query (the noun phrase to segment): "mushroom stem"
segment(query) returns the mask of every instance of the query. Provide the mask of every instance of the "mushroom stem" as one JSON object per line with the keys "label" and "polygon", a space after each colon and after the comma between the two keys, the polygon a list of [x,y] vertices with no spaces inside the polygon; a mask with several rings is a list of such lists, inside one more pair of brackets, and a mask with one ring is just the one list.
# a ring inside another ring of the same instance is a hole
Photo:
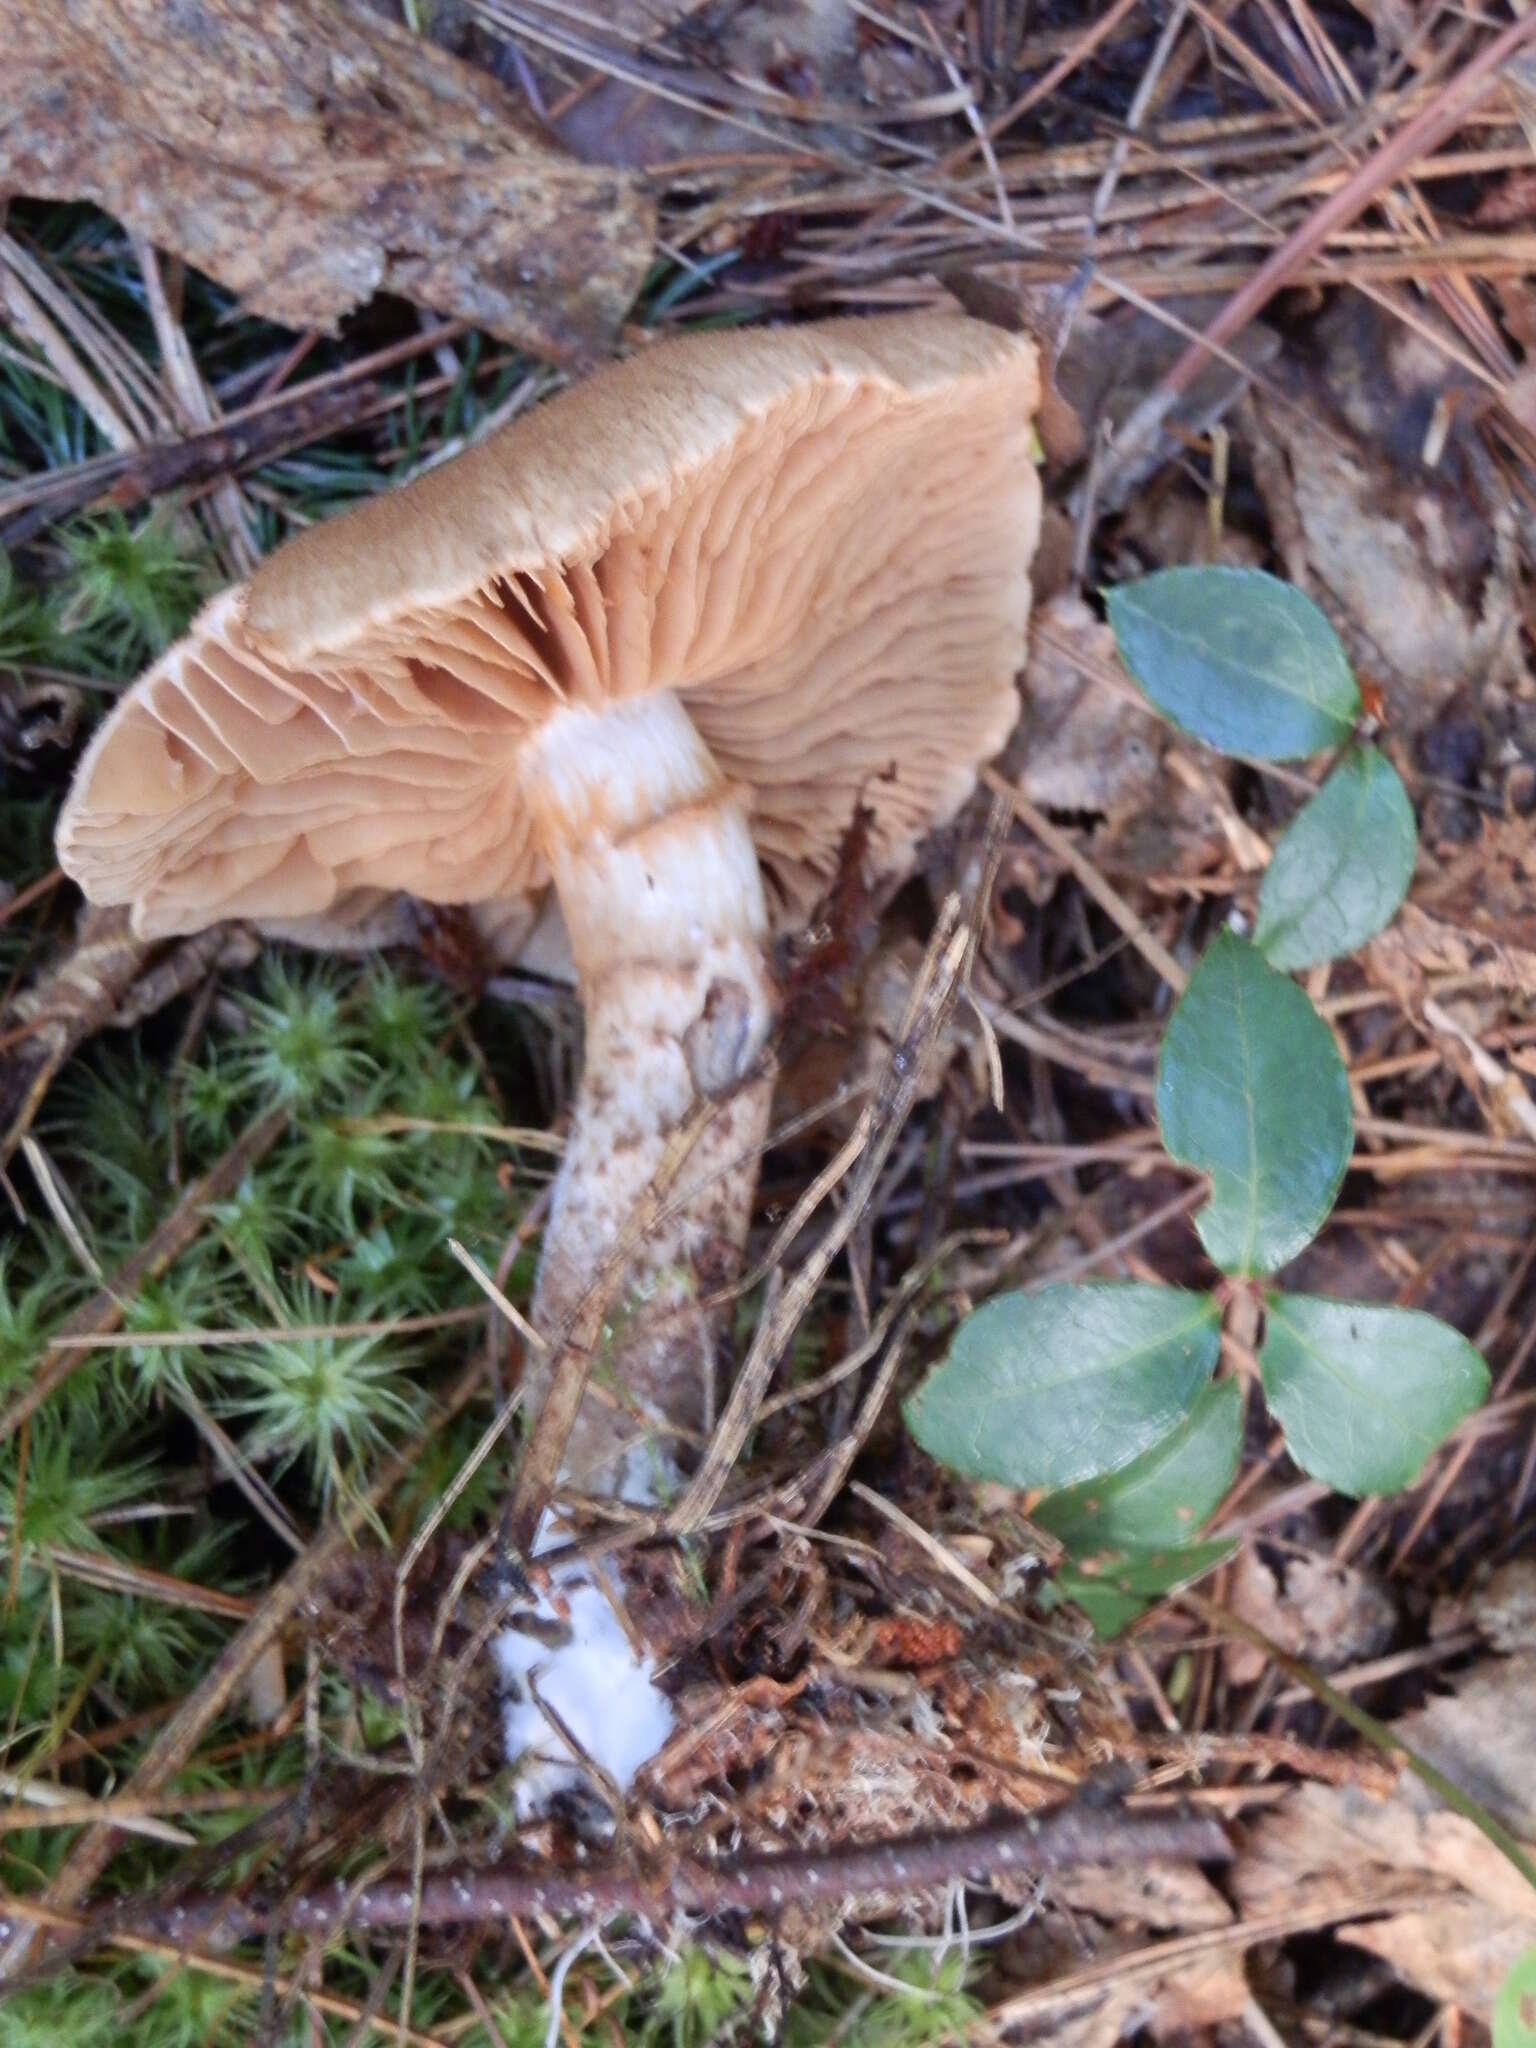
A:
{"label": "mushroom stem", "polygon": [[[663,1219],[635,1249],[604,1347],[566,1452],[565,1474],[585,1490],[634,1499],[654,1497],[678,1476],[676,1432],[704,1428],[713,1412],[713,1318],[696,1307],[701,1297],[734,1278],[746,1237],[772,1085],[753,1071],[772,1024],[775,996],[764,955],[768,916],[742,795],[725,778],[675,697],[663,693],[598,712],[570,709],[556,714],[524,759],[524,793],[561,899],[587,1020],[584,1068],[545,1236],[533,1308],[535,1325],[552,1336],[564,1327],[622,1236],[665,1156],[672,1135],[704,1094],[723,1098],[683,1168]],[[548,1360],[530,1362],[526,1412],[535,1413],[549,1389]]]}

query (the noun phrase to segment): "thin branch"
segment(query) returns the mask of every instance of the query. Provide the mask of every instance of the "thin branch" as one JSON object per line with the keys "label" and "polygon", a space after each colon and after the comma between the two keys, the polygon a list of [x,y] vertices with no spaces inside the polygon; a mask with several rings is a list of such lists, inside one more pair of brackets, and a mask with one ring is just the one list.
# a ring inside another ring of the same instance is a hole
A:
{"label": "thin branch", "polygon": [[[558,1873],[512,1863],[431,1873],[416,1888],[402,1876],[358,1888],[347,1880],[281,1900],[245,1900],[226,1894],[189,1894],[174,1902],[112,1904],[84,1917],[86,1929],[112,1941],[128,1934],[184,1943],[243,1940],[272,1931],[333,1937],[345,1930],[496,1923],[545,1913],[593,1916],[619,1912],[716,1914],[734,1910],[773,1910],[793,1902],[845,1900],[882,1895],[908,1896],[959,1880],[1042,1874],[1088,1865],[1159,1859],[1222,1863],[1232,1853],[1224,1831],[1211,1817],[1101,1806],[1074,1798],[1046,1810],[962,1831],[927,1832],[870,1843],[840,1843],[821,1849],[751,1854],[716,1862],[687,1857],[650,1874],[625,1864]],[[16,1900],[0,1908],[20,1921],[30,1917],[27,1902]]]}

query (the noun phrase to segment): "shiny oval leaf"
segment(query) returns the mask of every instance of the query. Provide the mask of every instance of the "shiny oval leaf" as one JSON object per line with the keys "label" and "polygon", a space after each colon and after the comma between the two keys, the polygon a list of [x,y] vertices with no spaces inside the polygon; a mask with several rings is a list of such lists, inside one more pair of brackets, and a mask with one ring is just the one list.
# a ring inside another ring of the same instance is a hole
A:
{"label": "shiny oval leaf", "polygon": [[1486,1398],[1491,1378],[1481,1355],[1459,1332],[1425,1312],[1278,1293],[1268,1299],[1266,1331],[1258,1359],[1270,1411],[1284,1428],[1291,1457],[1312,1476],[1351,1496],[1391,1493],[1411,1485],[1447,1434]]}
{"label": "shiny oval leaf", "polygon": [[1329,1030],[1298,985],[1271,967],[1251,943],[1223,932],[1203,957],[1170,1019],[1160,1054],[1156,1101],[1164,1144],[1173,1157],[1210,1175],[1211,1197],[1195,1224],[1213,1262],[1232,1274],[1270,1273],[1298,1254],[1317,1233],[1332,1207],[1353,1149],[1353,1119],[1346,1070]]}
{"label": "shiny oval leaf", "polygon": [[1150,1549],[1181,1544],[1194,1537],[1225,1495],[1236,1474],[1241,1453],[1241,1390],[1235,1379],[1203,1386],[1185,1418],[1170,1434],[1117,1472],[1053,1494],[1034,1508],[1031,1519],[1079,1557],[1098,1551]]}
{"label": "shiny oval leaf", "polygon": [[1065,1486],[1127,1465],[1177,1425],[1215,1368],[1219,1347],[1219,1311],[1210,1296],[1138,1283],[1100,1282],[1001,1295],[982,1305],[959,1327],[947,1356],[905,1406],[905,1416],[915,1439],[930,1455],[967,1477],[997,1480],[1016,1487]]}
{"label": "shiny oval leaf", "polygon": [[1216,1539],[1158,1552],[1133,1552],[1103,1560],[1092,1572],[1069,1564],[1060,1569],[1044,1591],[1052,1597],[1041,1602],[1048,1607],[1069,1601],[1084,1611],[1098,1636],[1111,1639],[1163,1597],[1184,1587],[1230,1558],[1236,1545],[1231,1539]]}
{"label": "shiny oval leaf", "polygon": [[1417,831],[1412,805],[1395,767],[1373,748],[1357,748],[1347,754],[1283,833],[1261,883],[1254,942],[1276,969],[1296,969],[1344,956],[1387,927],[1406,897],[1417,857]]}
{"label": "shiny oval leaf", "polygon": [[1108,615],[1125,667],[1160,711],[1182,729],[1222,751],[1279,760],[1306,756],[1347,741],[1361,708],[1358,688],[1340,639],[1318,607],[1293,586],[1258,570],[1212,566],[1171,568],[1105,593]]}

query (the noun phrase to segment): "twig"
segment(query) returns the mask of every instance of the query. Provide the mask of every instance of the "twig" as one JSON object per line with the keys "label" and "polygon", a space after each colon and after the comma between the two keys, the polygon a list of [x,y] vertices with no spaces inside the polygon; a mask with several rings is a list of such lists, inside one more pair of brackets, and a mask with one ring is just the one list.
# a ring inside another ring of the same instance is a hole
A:
{"label": "twig", "polygon": [[7,1028],[0,1051],[22,1046],[10,1070],[0,1075],[0,1114],[7,1122],[0,1144],[0,1170],[7,1164],[33,1123],[51,1084],[75,1050],[94,1034],[109,1027],[126,1028],[142,1020],[221,966],[245,966],[254,955],[255,943],[248,929],[234,924],[219,925],[185,939],[151,967],[155,947],[132,934],[126,911],[86,908],[74,944],[42,980],[16,997],[5,1013]]}
{"label": "twig", "polygon": [[[115,1902],[86,1916],[86,1927],[104,1938],[146,1935],[179,1943],[243,1940],[270,1930],[333,1937],[341,1931],[405,1927],[419,1911],[420,1926],[485,1924],[546,1913],[592,1916],[628,1911],[654,1915],[669,1910],[707,1914],[884,1895],[907,1897],[956,1880],[1042,1874],[1087,1865],[1162,1859],[1196,1862],[1225,1862],[1232,1852],[1221,1825],[1209,1817],[1100,1806],[1074,1798],[1047,1809],[962,1831],[913,1834],[884,1841],[742,1856],[717,1863],[689,1857],[652,1873],[617,1865],[556,1873],[514,1863],[436,1872],[422,1878],[419,1893],[399,1877],[357,1888],[343,1878],[320,1890],[278,1900],[247,1900],[224,1894],[188,1894],[175,1903]],[[6,1899],[0,1913],[27,1916],[27,1902]]]}
{"label": "twig", "polygon": [[104,500],[121,509],[132,509],[168,491],[193,489],[261,467],[294,450],[347,429],[378,400],[383,388],[370,380],[318,391],[305,387],[263,407],[246,421],[224,420],[169,442],[134,448],[56,471],[36,483],[31,502],[0,518],[0,545],[17,548],[55,524]]}
{"label": "twig", "polygon": [[[107,1938],[112,1946],[132,1954],[142,1954],[174,1967],[184,1966],[239,1987],[248,1996],[266,1993],[299,2000],[314,2011],[357,2023],[365,2023],[397,2045],[403,2041],[411,2048],[454,2048],[454,2043],[439,2033],[429,2034],[413,2028],[402,2034],[398,2020],[392,2015],[370,2014],[368,2006],[308,1983],[301,1975],[275,1980],[265,1969],[214,1955],[193,1953],[182,1943],[115,1933]],[[84,1926],[80,1916],[33,1900],[6,1900],[3,1910],[26,1926],[17,1931],[28,1936],[43,1928],[61,1935],[79,1934]]]}

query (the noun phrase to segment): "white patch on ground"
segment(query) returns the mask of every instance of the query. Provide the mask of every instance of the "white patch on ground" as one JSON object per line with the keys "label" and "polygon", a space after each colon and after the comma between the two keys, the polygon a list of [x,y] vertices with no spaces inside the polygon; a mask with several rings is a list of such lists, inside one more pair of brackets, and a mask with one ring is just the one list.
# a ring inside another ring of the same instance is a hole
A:
{"label": "white patch on ground", "polygon": [[[504,1747],[508,1762],[520,1765],[514,1793],[518,1820],[528,1820],[545,1811],[555,1794],[581,1786],[587,1777],[576,1755],[541,1710],[528,1681],[569,1730],[586,1755],[626,1791],[641,1767],[657,1754],[673,1730],[674,1706],[655,1684],[653,1659],[636,1653],[625,1628],[588,1564],[576,1560],[553,1571],[550,1590],[535,1597],[530,1609],[542,1624],[561,1626],[567,1639],[553,1645],[517,1628],[507,1628],[490,1646],[507,1691],[503,1703]],[[546,1521],[535,1547],[535,1555],[561,1539]]]}

